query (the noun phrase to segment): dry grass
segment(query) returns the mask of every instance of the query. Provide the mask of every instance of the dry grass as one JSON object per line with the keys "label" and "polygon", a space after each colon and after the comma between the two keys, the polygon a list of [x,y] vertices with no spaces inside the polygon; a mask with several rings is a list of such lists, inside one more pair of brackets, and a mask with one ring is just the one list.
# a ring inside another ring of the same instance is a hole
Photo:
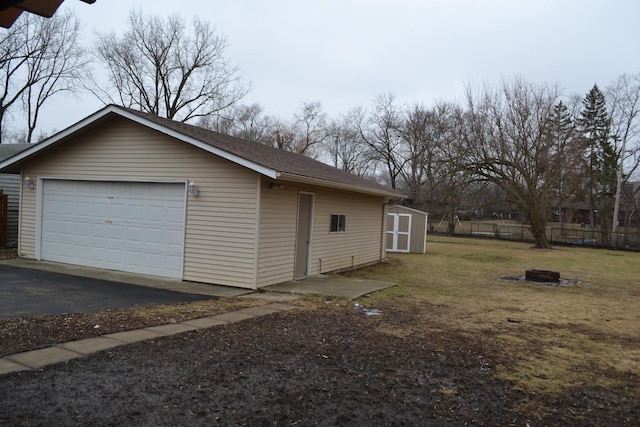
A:
{"label": "dry grass", "polygon": [[[402,255],[392,257],[388,263],[356,272],[357,276],[398,282],[400,286],[372,295],[366,302],[367,306],[383,305],[393,310],[413,311],[418,320],[414,325],[387,326],[386,333],[404,336],[430,329],[452,330],[464,334],[485,334],[509,357],[508,366],[496,366],[498,375],[528,391],[555,394],[572,387],[599,385],[605,388],[627,388],[626,393],[640,399],[640,387],[637,380],[640,376],[640,254],[581,248],[559,248],[551,250],[536,250],[523,243],[430,236],[426,255]],[[522,276],[527,269],[559,270],[563,279],[574,279],[583,282],[572,288],[505,280],[505,276]]]}

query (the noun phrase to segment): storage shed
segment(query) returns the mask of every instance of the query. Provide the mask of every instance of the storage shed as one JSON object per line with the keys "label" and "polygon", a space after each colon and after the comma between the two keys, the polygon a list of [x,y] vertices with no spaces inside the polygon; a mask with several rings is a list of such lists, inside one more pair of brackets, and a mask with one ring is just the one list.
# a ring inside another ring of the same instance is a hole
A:
{"label": "storage shed", "polygon": [[428,213],[400,205],[389,206],[387,217],[387,235],[386,248],[387,252],[422,253],[426,253],[426,244],[428,217]]}

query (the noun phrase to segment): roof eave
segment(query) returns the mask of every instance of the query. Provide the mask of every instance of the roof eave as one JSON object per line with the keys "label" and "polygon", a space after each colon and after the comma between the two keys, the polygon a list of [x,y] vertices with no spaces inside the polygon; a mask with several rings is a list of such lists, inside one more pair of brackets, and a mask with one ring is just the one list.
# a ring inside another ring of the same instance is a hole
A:
{"label": "roof eave", "polygon": [[378,189],[356,185],[343,183],[298,175],[281,172],[279,179],[287,181],[306,184],[343,190],[379,196],[382,196],[397,199],[404,199],[406,196],[390,189]]}

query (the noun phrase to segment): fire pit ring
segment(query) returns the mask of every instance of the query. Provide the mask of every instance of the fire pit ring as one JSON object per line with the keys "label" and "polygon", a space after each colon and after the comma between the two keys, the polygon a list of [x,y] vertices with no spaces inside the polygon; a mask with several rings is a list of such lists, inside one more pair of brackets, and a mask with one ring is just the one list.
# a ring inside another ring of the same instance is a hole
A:
{"label": "fire pit ring", "polygon": [[533,269],[535,270],[525,270],[525,279],[529,281],[539,282],[560,283],[560,273],[555,271],[547,270],[539,270]]}

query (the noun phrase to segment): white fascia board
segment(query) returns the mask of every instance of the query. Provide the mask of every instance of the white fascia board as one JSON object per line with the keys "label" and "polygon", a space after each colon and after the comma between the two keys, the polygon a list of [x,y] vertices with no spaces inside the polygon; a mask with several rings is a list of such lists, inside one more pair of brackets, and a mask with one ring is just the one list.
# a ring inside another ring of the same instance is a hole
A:
{"label": "white fascia board", "polygon": [[306,177],[294,174],[282,173],[279,178],[282,180],[313,185],[330,188],[339,189],[372,195],[383,196],[398,199],[403,199],[407,197],[392,190],[378,190],[361,186],[341,183],[314,178]]}

